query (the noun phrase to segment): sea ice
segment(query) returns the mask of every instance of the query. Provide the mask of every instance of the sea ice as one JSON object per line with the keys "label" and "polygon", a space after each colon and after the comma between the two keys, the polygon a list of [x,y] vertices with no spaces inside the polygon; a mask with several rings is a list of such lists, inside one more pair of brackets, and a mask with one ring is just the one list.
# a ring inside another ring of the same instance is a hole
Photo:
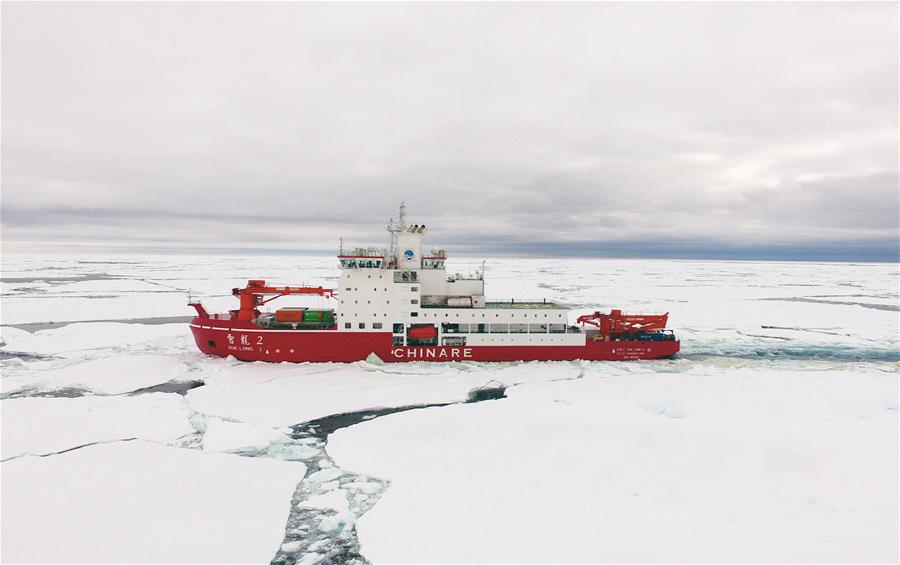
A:
{"label": "sea ice", "polygon": [[317,508],[332,509],[341,512],[346,512],[349,508],[349,504],[345,491],[336,489],[329,492],[319,495],[313,497],[300,503],[299,506],[307,508]]}
{"label": "sea ice", "polygon": [[2,401],[2,460],[26,454],[44,455],[94,443],[139,438],[145,440],[166,443],[195,431],[187,419],[182,397],[177,394],[154,394],[107,397],[87,396],[76,398],[43,398],[39,397],[6,399]]}
{"label": "sea ice", "polygon": [[277,430],[249,424],[224,421],[210,417],[206,422],[206,429],[203,436],[202,446],[205,450],[220,451],[233,451],[251,448],[262,449],[279,440],[287,438],[284,434]]}
{"label": "sea ice", "polygon": [[[359,531],[363,556],[374,561],[852,561],[897,561],[897,363],[900,359],[898,272],[896,264],[868,264],[515,258],[489,260],[486,287],[489,297],[560,300],[583,312],[620,308],[628,312],[670,312],[670,324],[682,340],[682,354],[674,360],[627,363],[264,364],[209,357],[198,352],[186,324],[88,323],[92,320],[190,316],[185,298],[190,290],[213,312],[236,307],[230,290],[261,274],[272,284],[310,283],[335,288],[338,273],[333,257],[293,256],[276,261],[264,256],[49,256],[4,254],[2,290],[2,457],[52,453],[94,442],[112,442],[45,457],[22,456],[3,463],[3,561],[268,561],[286,541],[286,519],[304,466],[265,459],[321,461],[323,445],[339,467],[319,466],[303,486],[337,509],[326,521],[290,526],[317,539],[299,561],[319,560]],[[14,398],[30,394],[120,394],[174,380],[207,383],[186,393],[83,398]],[[441,407],[428,405],[466,402],[470,389],[496,383],[506,386],[506,399]],[[328,423],[308,437],[290,438],[288,427],[323,417]],[[315,297],[284,297],[272,306],[334,306],[333,302]],[[451,257],[451,273],[481,268],[481,258]],[[34,332],[8,326],[35,322],[75,322]],[[205,431],[203,443],[178,440],[195,429]],[[152,446],[146,440],[207,449]],[[376,408],[418,408],[391,415]]]}
{"label": "sea ice", "polygon": [[82,354],[87,350],[106,348],[120,348],[127,346],[133,349],[141,344],[167,337],[179,337],[183,339],[186,335],[186,324],[168,324],[154,325],[109,323],[75,323],[58,328],[43,330],[31,333],[13,328],[4,327],[2,333],[5,343],[3,351],[43,355],[53,355]]}
{"label": "sea ice", "polygon": [[897,560],[897,414],[887,407],[896,403],[897,374],[807,370],[794,372],[737,370],[729,374],[636,374],[602,378],[602,364],[579,380],[528,384],[510,389],[506,400],[405,412],[334,432],[327,448],[338,466],[392,481],[375,507],[356,522],[364,554],[374,562],[710,562],[772,562],[888,562]]}
{"label": "sea ice", "polygon": [[174,380],[188,380],[194,377],[185,363],[175,355],[132,354],[113,351],[98,359],[80,360],[68,360],[54,363],[26,364],[2,378],[3,393],[24,389],[33,389],[39,391],[49,391],[65,388],[76,388],[104,394],[119,394],[129,392]]}
{"label": "sea ice", "polygon": [[86,563],[267,563],[281,543],[292,494],[306,467],[301,463],[252,458],[155,445],[140,440],[93,446],[45,458],[24,457],[3,464],[3,562]]}

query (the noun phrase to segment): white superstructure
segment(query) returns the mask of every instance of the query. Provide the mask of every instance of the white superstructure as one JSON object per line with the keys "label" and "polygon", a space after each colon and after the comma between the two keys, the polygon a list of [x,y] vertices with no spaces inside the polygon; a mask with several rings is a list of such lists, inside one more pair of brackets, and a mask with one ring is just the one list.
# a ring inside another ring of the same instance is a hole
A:
{"label": "white superstructure", "polygon": [[490,302],[485,299],[483,270],[470,276],[448,276],[445,265],[446,253],[441,248],[423,252],[422,239],[427,230],[425,225],[406,225],[405,207],[401,206],[399,222],[389,222],[390,244],[388,250],[369,248],[356,248],[352,254],[339,254],[342,271],[338,288],[339,304],[337,311],[338,332],[393,332],[394,345],[443,346],[512,345],[584,345],[585,337],[580,328],[568,325],[568,312],[564,306],[550,302]]}

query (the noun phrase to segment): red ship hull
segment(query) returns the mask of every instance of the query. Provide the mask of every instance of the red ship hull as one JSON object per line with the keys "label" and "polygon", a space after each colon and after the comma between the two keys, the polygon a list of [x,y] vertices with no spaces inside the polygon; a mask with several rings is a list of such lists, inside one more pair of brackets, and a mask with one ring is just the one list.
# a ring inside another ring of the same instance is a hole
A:
{"label": "red ship hull", "polygon": [[372,353],[385,362],[435,361],[519,361],[612,360],[616,361],[665,358],[675,355],[680,349],[680,341],[595,341],[586,336],[583,345],[540,345],[418,346],[394,346],[391,332],[342,332],[335,330],[299,330],[261,329],[251,322],[228,319],[204,318],[196,317],[190,325],[197,346],[203,353],[223,357],[231,356],[244,361],[288,362],[352,362],[364,360]]}

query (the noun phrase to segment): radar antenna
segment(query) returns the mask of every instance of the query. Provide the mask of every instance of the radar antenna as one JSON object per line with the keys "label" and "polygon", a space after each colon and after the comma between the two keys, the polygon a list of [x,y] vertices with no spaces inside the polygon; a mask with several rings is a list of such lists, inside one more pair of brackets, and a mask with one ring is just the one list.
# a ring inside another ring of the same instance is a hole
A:
{"label": "radar antenna", "polygon": [[405,224],[406,216],[406,207],[405,202],[401,201],[398,220],[399,225],[398,227],[402,230],[406,228],[406,222]]}

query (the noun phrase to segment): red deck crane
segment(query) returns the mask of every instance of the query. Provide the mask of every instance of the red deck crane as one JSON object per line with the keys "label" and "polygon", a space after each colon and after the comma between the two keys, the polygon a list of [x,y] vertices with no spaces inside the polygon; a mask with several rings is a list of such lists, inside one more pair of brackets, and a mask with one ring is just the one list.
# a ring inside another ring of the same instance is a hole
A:
{"label": "red deck crane", "polygon": [[595,325],[599,330],[599,335],[605,337],[617,336],[664,329],[667,323],[668,313],[657,315],[625,315],[619,310],[614,309],[608,314],[604,314],[598,311],[581,316],[577,319],[577,323]]}
{"label": "red deck crane", "polygon": [[265,280],[249,280],[246,288],[232,288],[232,294],[240,299],[240,307],[237,313],[236,319],[242,321],[251,321],[259,315],[257,308],[262,305],[281,296],[297,294],[312,294],[334,299],[335,295],[335,290],[321,287],[292,287],[288,286],[278,287],[266,286]]}

